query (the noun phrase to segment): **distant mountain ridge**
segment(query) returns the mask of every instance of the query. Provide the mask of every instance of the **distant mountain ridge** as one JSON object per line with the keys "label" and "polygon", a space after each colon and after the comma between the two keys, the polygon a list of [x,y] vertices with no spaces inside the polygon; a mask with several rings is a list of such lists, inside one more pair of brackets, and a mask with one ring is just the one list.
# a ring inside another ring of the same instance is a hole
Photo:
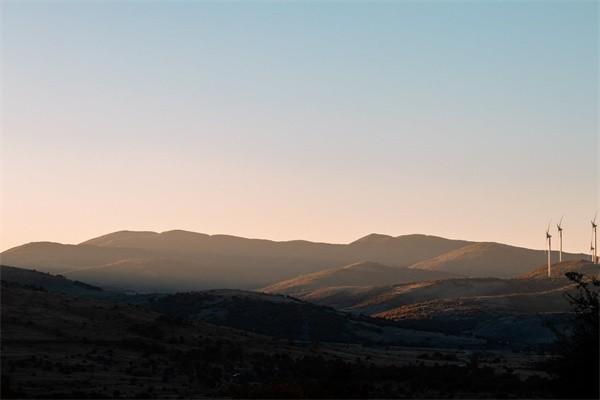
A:
{"label": "distant mountain ridge", "polygon": [[[30,243],[7,250],[0,254],[1,262],[5,264],[63,274],[72,279],[81,280],[106,287],[147,291],[168,291],[219,288],[256,289],[281,281],[316,272],[339,267],[367,260],[392,267],[412,268],[456,275],[507,277],[525,273],[545,259],[544,252],[497,244],[485,244],[418,234],[394,237],[386,235],[371,234],[348,244],[332,244],[297,240],[281,242],[261,239],[250,239],[227,235],[214,235],[178,230],[159,233],[147,231],[120,231],[97,237],[75,245],[46,242]],[[580,256],[565,254],[566,259]]]}

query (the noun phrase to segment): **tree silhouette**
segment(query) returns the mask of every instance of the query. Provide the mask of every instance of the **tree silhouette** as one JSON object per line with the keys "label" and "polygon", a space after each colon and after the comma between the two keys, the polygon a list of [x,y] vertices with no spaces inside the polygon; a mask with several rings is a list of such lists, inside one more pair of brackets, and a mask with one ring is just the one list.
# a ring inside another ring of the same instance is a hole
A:
{"label": "tree silhouette", "polygon": [[568,398],[591,398],[598,399],[600,394],[600,367],[600,280],[594,277],[588,277],[576,272],[569,272],[564,275],[575,284],[576,292],[566,294],[567,298],[573,306],[575,315],[573,328],[569,335],[561,335],[557,343],[558,358],[550,364],[550,371],[556,375],[555,390],[557,395]]}

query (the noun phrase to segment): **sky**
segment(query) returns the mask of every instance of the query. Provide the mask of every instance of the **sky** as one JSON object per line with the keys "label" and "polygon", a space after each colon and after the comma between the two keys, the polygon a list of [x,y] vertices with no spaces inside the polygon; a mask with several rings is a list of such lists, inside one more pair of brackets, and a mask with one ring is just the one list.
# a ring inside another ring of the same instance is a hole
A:
{"label": "sky", "polygon": [[544,248],[546,224],[564,217],[564,248],[569,251],[588,252],[591,232],[590,220],[600,205],[598,106],[599,102],[599,3],[594,1],[528,2],[465,1],[387,2],[264,1],[256,2],[143,1],[8,1],[1,4],[1,197],[0,250],[33,241],[74,243],[117,230],[187,230],[280,240],[297,239],[346,243],[372,232],[394,235],[416,233]]}

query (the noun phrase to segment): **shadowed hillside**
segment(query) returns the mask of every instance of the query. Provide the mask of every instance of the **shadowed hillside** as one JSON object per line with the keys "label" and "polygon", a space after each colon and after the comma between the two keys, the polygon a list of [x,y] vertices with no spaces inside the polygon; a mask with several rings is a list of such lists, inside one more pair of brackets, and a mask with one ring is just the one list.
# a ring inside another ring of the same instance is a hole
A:
{"label": "shadowed hillside", "polygon": [[54,275],[26,269],[0,265],[0,277],[3,281],[20,283],[22,285],[34,288],[40,288],[49,291],[74,295],[93,296],[98,296],[105,292],[102,288],[84,283],[79,281],[75,281],[67,279],[61,275]]}
{"label": "shadowed hillside", "polygon": [[9,285],[93,300],[106,300],[118,305],[131,305],[140,306],[180,320],[209,322],[213,324],[281,338],[316,342],[370,343],[402,345],[457,346],[475,346],[482,341],[476,339],[455,337],[428,332],[421,332],[410,329],[398,328],[391,322],[364,316],[355,316],[338,311],[332,308],[309,303],[283,295],[276,295],[238,290],[225,289],[169,294],[127,294],[104,290],[84,283],[45,273],[13,267],[3,266],[0,270],[2,274],[2,282]]}
{"label": "shadowed hillside", "polygon": [[532,392],[542,397],[551,397],[546,377],[529,364],[529,358],[503,352],[467,352],[457,349],[397,348],[319,343],[296,343],[190,320],[184,320],[136,306],[72,297],[3,282],[1,291],[2,323],[1,352],[2,398],[320,398],[357,397],[380,398],[430,398],[455,397],[466,391],[479,397],[524,396]]}
{"label": "shadowed hillside", "polygon": [[437,347],[450,346],[476,347],[481,344],[480,340],[471,338],[450,336],[417,331],[410,329],[399,329],[395,324],[378,319],[355,316],[337,311],[331,308],[312,304],[284,296],[234,290],[211,290],[200,292],[178,293],[147,298],[144,302],[138,303],[160,313],[187,320],[197,320],[271,336],[313,342],[332,342],[399,345],[425,345]]}
{"label": "shadowed hillside", "polygon": [[549,344],[558,339],[555,331],[564,333],[572,323],[571,307],[564,293],[574,293],[573,285],[566,285],[559,288],[540,292],[518,293],[449,298],[413,303],[374,314],[375,316],[400,322],[401,326],[434,331],[485,338],[489,341],[508,344]]}

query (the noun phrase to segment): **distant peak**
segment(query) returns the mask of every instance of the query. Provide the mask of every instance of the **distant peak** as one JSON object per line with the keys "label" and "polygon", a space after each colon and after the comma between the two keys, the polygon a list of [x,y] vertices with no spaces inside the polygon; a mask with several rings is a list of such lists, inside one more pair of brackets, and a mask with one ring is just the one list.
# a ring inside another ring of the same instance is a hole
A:
{"label": "distant peak", "polygon": [[405,238],[403,239],[410,238],[439,238],[438,236],[432,235],[423,234],[419,233],[414,233],[416,234],[410,234],[402,235],[395,237],[398,239]]}
{"label": "distant peak", "polygon": [[80,243],[80,245],[106,245],[117,240],[123,240],[142,237],[153,236],[158,234],[157,232],[149,231],[139,231],[121,230],[100,236]]}
{"label": "distant peak", "polygon": [[459,241],[467,243],[466,241],[454,239],[450,239],[445,237],[434,235],[424,234],[418,233],[416,234],[409,234],[397,236],[396,239],[411,240],[417,240],[440,241]]}
{"label": "distant peak", "polygon": [[376,243],[394,238],[393,236],[381,234],[373,233],[371,233],[349,244],[363,244]]}
{"label": "distant peak", "polygon": [[161,232],[160,235],[171,236],[179,235],[183,236],[192,235],[204,236],[205,237],[210,235],[208,235],[203,233],[193,232],[194,231],[181,230],[175,229],[177,230],[172,230]]}

